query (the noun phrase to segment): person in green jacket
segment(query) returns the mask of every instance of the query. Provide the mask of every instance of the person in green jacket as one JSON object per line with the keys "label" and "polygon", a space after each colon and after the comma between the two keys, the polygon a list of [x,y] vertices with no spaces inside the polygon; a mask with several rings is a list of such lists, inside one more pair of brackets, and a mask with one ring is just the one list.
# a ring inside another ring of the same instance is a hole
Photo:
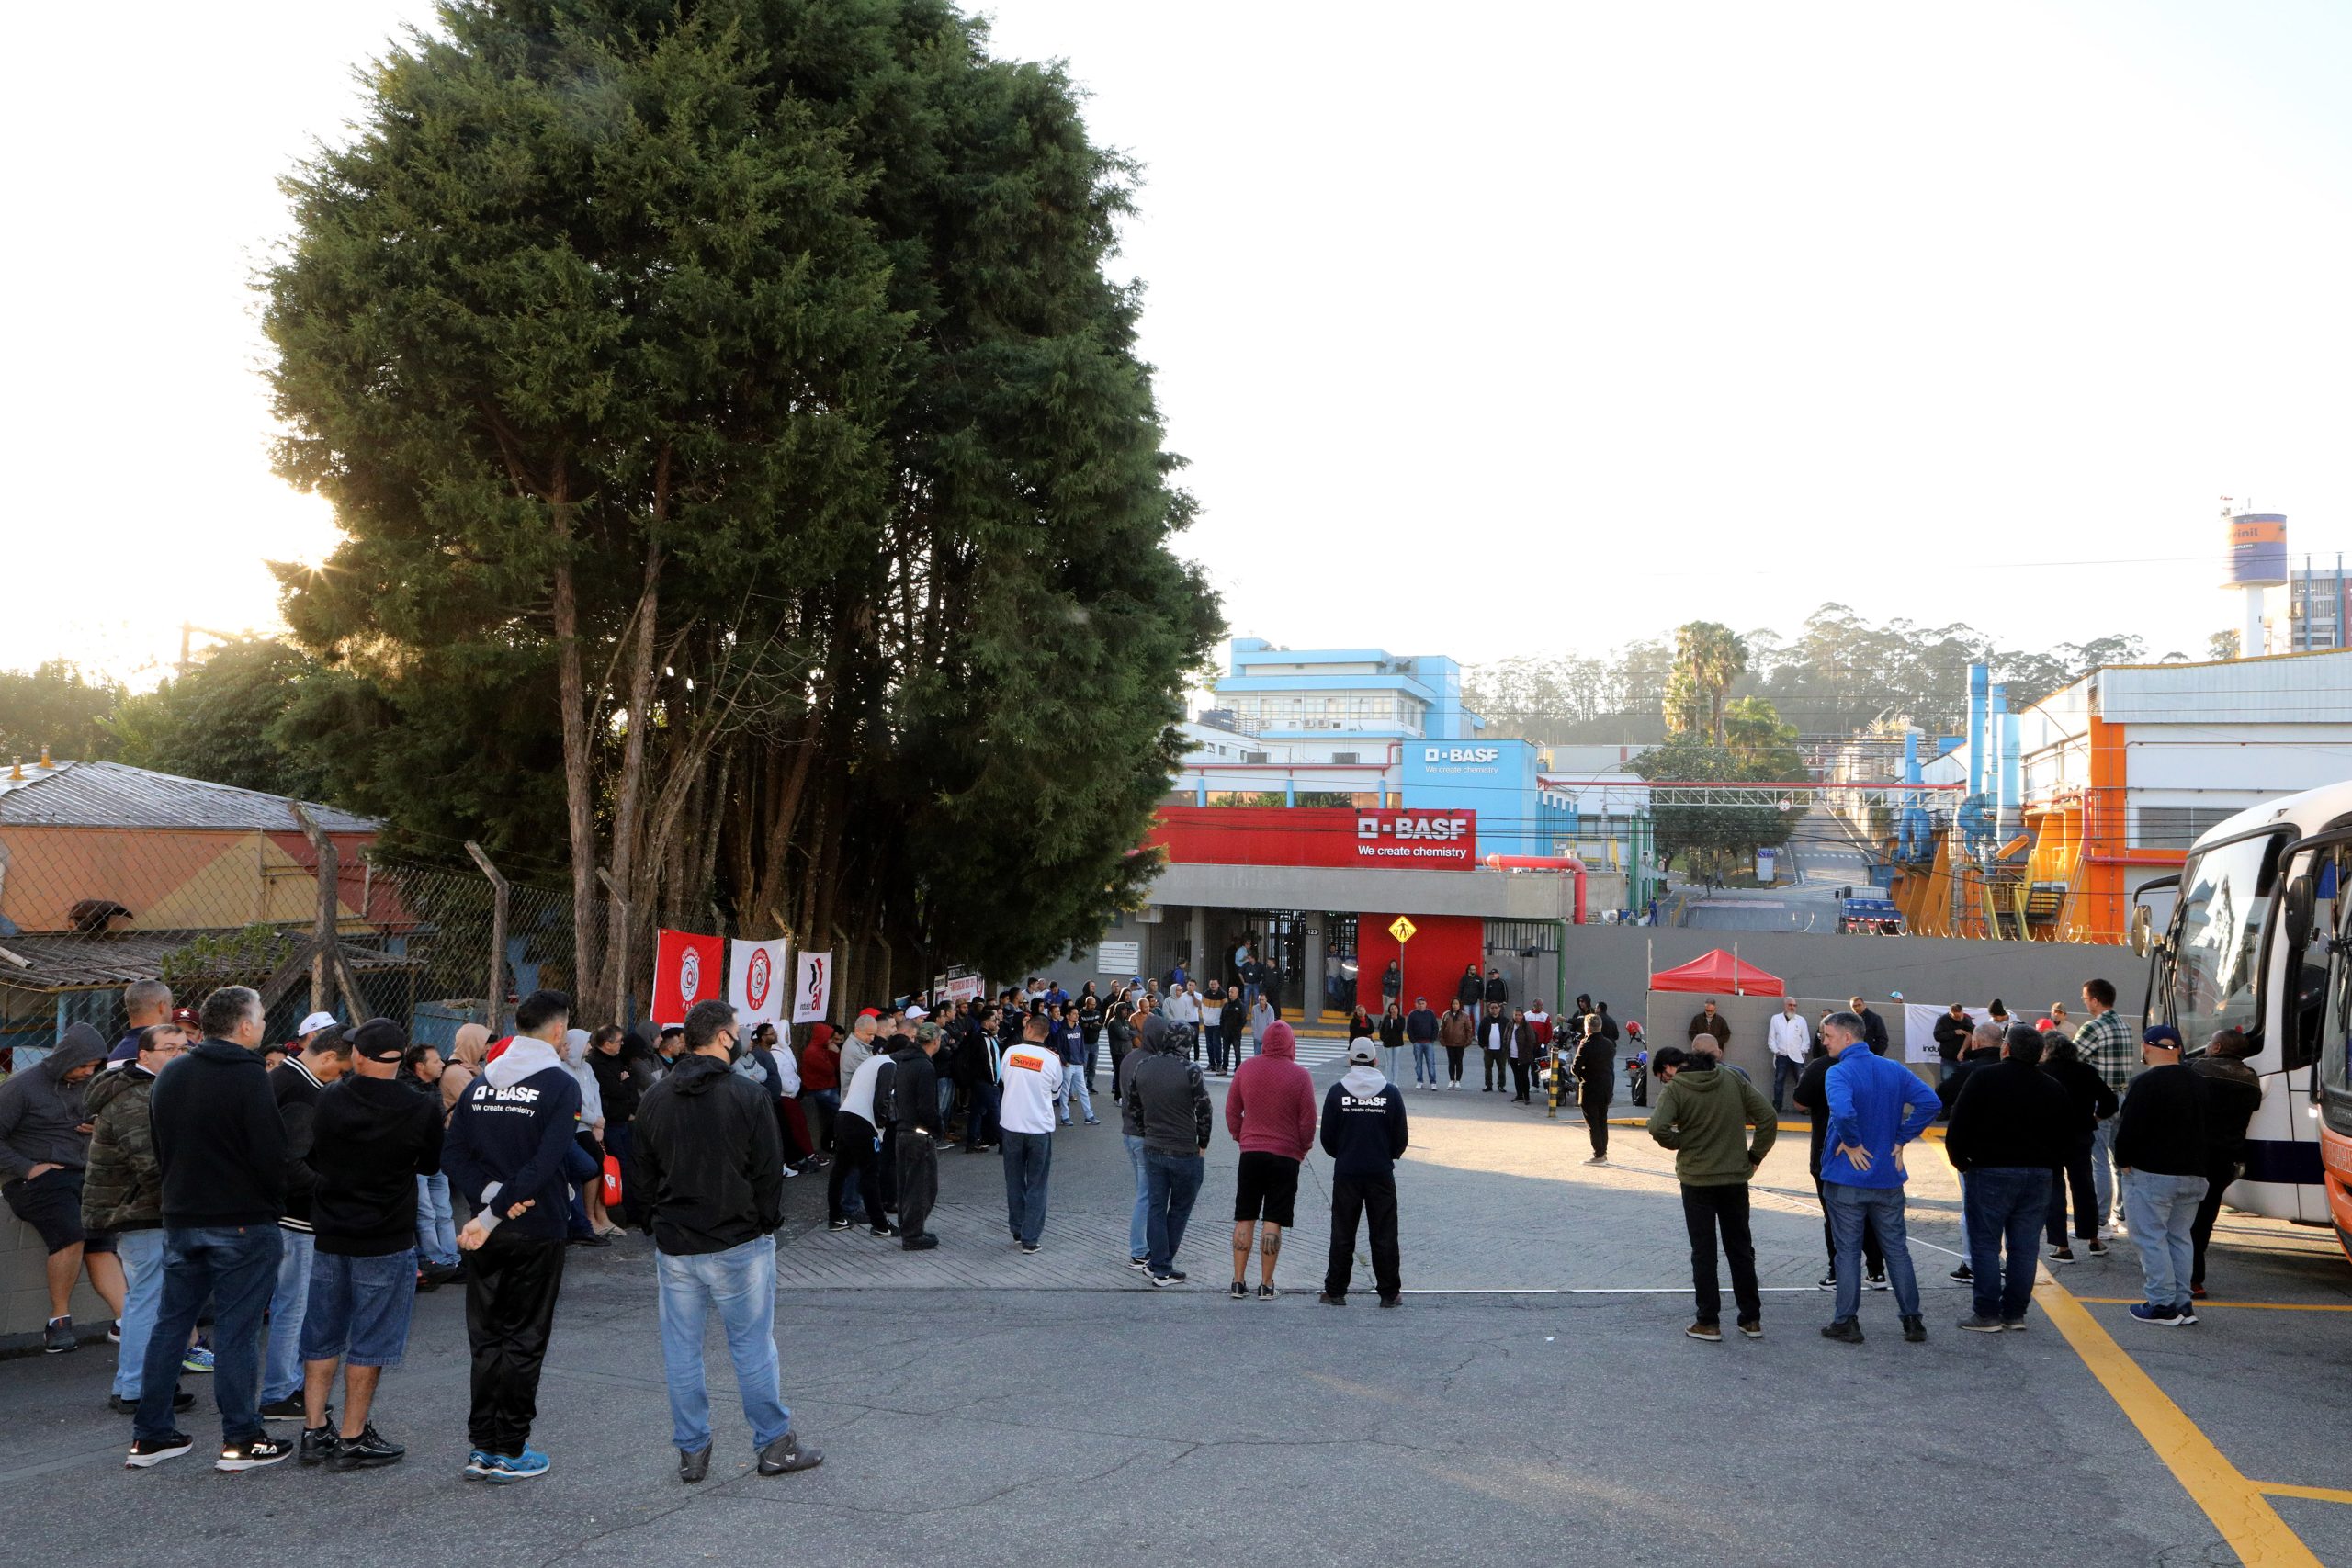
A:
{"label": "person in green jacket", "polygon": [[1716,1262],[1717,1231],[1729,1263],[1740,1333],[1750,1338],[1761,1338],[1760,1300],[1749,1221],[1748,1183],[1778,1136],[1778,1120],[1770,1101],[1743,1077],[1722,1070],[1715,1054],[1667,1045],[1653,1053],[1651,1074],[1665,1086],[1647,1120],[1647,1132],[1660,1146],[1673,1150],[1690,1247],[1697,1314],[1686,1336],[1710,1343],[1721,1343],[1720,1296]]}

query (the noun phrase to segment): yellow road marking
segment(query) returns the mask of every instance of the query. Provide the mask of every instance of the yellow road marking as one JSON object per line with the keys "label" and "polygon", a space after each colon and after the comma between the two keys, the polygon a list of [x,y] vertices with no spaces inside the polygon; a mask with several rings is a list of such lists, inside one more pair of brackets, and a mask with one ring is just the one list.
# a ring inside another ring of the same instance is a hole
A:
{"label": "yellow road marking", "polygon": [[[2313,1312],[2352,1313],[2352,1304],[2335,1303],[2294,1303],[2262,1302],[2234,1302],[2208,1300],[2193,1303],[2199,1311],[2219,1308]],[[2077,1297],[2085,1304],[2103,1304],[2124,1305],[2135,1304],[2143,1298]]]}
{"label": "yellow road marking", "polygon": [[2262,1495],[2266,1489],[2245,1479],[2202,1432],[2114,1340],[2077,1299],[2055,1282],[2043,1282],[2034,1291],[2054,1325],[2248,1568],[2319,1568],[2320,1562]]}
{"label": "yellow road marking", "polygon": [[2257,1491],[2268,1495],[2352,1505],[2352,1491],[2321,1487],[2302,1486],[2282,1483],[2253,1483]]}

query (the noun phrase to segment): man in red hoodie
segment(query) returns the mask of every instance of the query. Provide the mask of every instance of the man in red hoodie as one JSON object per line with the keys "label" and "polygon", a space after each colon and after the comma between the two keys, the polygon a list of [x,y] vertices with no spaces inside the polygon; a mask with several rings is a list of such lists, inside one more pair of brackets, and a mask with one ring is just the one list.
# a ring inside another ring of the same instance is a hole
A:
{"label": "man in red hoodie", "polygon": [[1297,1062],[1292,1027],[1279,1020],[1266,1027],[1258,1054],[1241,1065],[1230,1081],[1225,1104],[1226,1125],[1240,1149],[1233,1239],[1234,1275],[1228,1293],[1231,1300],[1247,1300],[1246,1270],[1255,1237],[1260,1258],[1259,1301],[1272,1301],[1278,1294],[1273,1283],[1283,1229],[1292,1225],[1301,1164],[1316,1138],[1317,1111],[1311,1077]]}

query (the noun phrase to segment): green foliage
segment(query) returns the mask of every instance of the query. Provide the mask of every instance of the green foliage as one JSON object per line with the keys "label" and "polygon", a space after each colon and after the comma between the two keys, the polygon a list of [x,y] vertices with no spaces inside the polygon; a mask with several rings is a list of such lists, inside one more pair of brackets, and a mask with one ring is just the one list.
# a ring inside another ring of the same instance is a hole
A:
{"label": "green foliage", "polygon": [[[1792,813],[1783,813],[1771,805],[1747,807],[1657,805],[1652,810],[1657,850],[1668,859],[1682,853],[1751,852],[1758,847],[1782,843],[1791,828]],[[1768,754],[1762,761],[1747,761],[1732,749],[1692,735],[1637,753],[1626,765],[1643,779],[1690,782],[1783,782],[1804,777],[1802,769],[1777,773],[1772,770],[1781,759]],[[1760,726],[1763,716],[1750,712],[1744,722]]]}
{"label": "green foliage", "polygon": [[1676,630],[1674,664],[1664,703],[1668,732],[1671,737],[1699,730],[1719,746],[1724,744],[1724,712],[1733,682],[1748,668],[1748,647],[1738,635],[1718,623],[1699,621],[1684,624]]}
{"label": "green foliage", "polygon": [[192,996],[224,985],[257,986],[271,976],[292,953],[300,939],[266,923],[254,923],[230,932],[200,936],[164,954],[159,964],[160,977],[180,996]]}
{"label": "green foliage", "polygon": [[278,725],[318,673],[317,664],[299,650],[271,639],[247,639],[218,647],[203,662],[148,693],[127,695],[105,724],[117,741],[119,760],[133,765],[301,799],[318,799],[327,793],[329,773],[281,730]]}
{"label": "green foliage", "polygon": [[[1091,141],[1059,69],[991,59],[982,26],[934,0],[515,0],[445,5],[438,33],[413,36],[377,68],[356,136],[289,180],[298,231],[267,286],[282,473],[331,499],[348,537],[322,574],[282,570],[289,624],[335,676],[305,687],[286,731],[322,756],[345,795],[405,829],[605,864],[628,861],[633,908],[718,909],[736,924],[863,936],[1008,971],[1093,936],[1145,874],[1137,844],[1176,760],[1182,688],[1222,628],[1211,593],[1166,547],[1189,515],[1135,343],[1139,293],[1105,276],[1129,170]],[[585,745],[566,749],[560,682],[566,653],[576,657]],[[569,842],[566,773],[593,801],[593,832]],[[578,620],[568,648],[558,627],[568,578]]]}
{"label": "green foliage", "polygon": [[1757,780],[1773,782],[1794,781],[1807,776],[1795,727],[1782,723],[1773,704],[1762,697],[1740,697],[1727,705],[1724,716],[1725,749]]}
{"label": "green foliage", "polygon": [[122,687],[110,680],[87,676],[70,661],[47,660],[29,671],[0,671],[0,768],[16,756],[30,762],[47,747],[56,760],[105,760],[114,756],[114,739],[104,721],[122,697]]}

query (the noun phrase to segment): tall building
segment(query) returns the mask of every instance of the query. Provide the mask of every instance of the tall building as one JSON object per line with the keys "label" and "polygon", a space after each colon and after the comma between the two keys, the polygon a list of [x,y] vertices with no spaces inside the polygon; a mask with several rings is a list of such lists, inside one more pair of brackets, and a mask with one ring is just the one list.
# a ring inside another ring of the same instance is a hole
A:
{"label": "tall building", "polygon": [[2352,577],[2340,556],[2332,567],[2308,567],[2291,571],[2288,586],[2290,619],[2283,647],[2273,651],[2300,653],[2352,647]]}

